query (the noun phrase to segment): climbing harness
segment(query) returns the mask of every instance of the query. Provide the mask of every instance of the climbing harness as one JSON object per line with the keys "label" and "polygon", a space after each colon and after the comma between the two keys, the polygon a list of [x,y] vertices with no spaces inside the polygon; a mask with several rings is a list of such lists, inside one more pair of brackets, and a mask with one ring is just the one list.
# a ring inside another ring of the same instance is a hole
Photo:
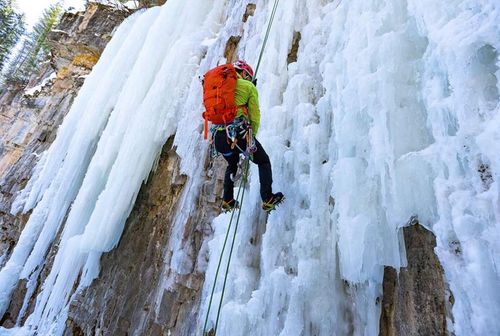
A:
{"label": "climbing harness", "polygon": [[[227,279],[240,217],[242,205],[248,178],[249,162],[252,158],[252,155],[257,149],[255,140],[253,136],[251,127],[246,127],[244,136],[247,142],[247,148],[244,152],[237,144],[237,140],[239,132],[238,127],[234,125],[238,122],[236,120],[230,125],[222,125],[225,128],[228,139],[232,139],[234,145],[245,155],[243,179],[239,186],[235,202],[239,202],[240,208],[233,208],[223,245],[220,255],[212,288],[203,328],[203,332],[202,336],[206,335],[208,320],[212,303],[219,272],[230,231],[235,213],[237,209],[237,215],[230,249],[224,277],[221,295],[219,302],[213,335],[216,336],[226,285]],[[255,80],[269,36],[279,2],[279,0],[275,0],[267,28],[264,40],[260,52],[256,68],[251,82]],[[221,125],[212,126],[212,143],[216,132],[220,130]]]}
{"label": "climbing harness", "polygon": [[[231,147],[231,149],[237,148],[245,157],[250,157],[257,150],[256,143],[252,131],[251,126],[248,120],[242,117],[237,117],[233,122],[229,124],[213,125],[210,129],[210,141],[209,152],[211,160],[215,159],[219,154],[215,147],[215,139],[217,132],[222,131],[226,133],[227,140]],[[238,139],[244,139],[247,145],[244,151],[238,144]]]}
{"label": "climbing harness", "polygon": [[[226,125],[213,125],[210,130],[210,140],[208,149],[209,153],[209,161],[207,169],[209,178],[213,176],[213,166],[215,159],[220,155],[215,146],[215,139],[217,132],[222,131],[226,133],[227,140],[231,147],[231,149],[237,148],[244,157],[253,160],[253,153],[255,153],[257,149],[256,142],[253,136],[250,123],[245,118],[236,118],[233,123]],[[246,148],[244,151],[238,144],[238,139],[244,139],[246,142]],[[234,182],[240,178],[241,174],[237,177],[236,175],[231,177]],[[242,165],[239,161],[237,172],[241,172]]]}
{"label": "climbing harness", "polygon": [[[256,151],[256,146],[255,141],[253,138],[251,126],[249,122],[244,118],[238,118],[231,124],[226,126],[225,129],[228,141],[230,140],[231,149],[237,148],[245,157],[251,158],[252,154]],[[238,144],[238,139],[244,139],[246,142],[246,148],[244,151]]]}

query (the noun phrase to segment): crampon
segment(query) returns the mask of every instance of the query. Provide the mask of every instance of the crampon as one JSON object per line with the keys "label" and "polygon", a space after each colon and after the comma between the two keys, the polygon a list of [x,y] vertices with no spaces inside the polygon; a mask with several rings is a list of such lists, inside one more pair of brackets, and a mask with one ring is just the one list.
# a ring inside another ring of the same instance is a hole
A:
{"label": "crampon", "polygon": [[284,195],[280,192],[277,193],[272,195],[267,201],[262,204],[262,209],[268,213],[276,209],[277,206],[282,203],[285,199]]}

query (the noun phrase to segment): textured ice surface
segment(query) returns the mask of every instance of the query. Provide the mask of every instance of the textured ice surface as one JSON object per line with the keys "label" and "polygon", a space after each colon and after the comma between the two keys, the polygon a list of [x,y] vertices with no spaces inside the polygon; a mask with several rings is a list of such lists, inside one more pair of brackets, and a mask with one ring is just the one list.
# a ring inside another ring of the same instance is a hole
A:
{"label": "textured ice surface", "polygon": [[[361,1],[289,0],[280,2],[258,77],[262,119],[259,137],[273,164],[274,188],[285,193],[287,202],[267,219],[261,211],[256,167],[252,168],[217,335],[378,335],[381,287],[384,265],[399,267],[406,263],[400,229],[414,216],[437,236],[437,253],[454,296],[454,322],[448,328],[457,335],[493,335],[500,330],[500,231],[499,186],[500,174],[499,51],[500,45],[499,10],[496,1]],[[35,280],[51,244],[62,229],[59,251],[23,333],[37,328],[43,334],[61,335],[75,280],[82,273],[78,289],[85,288],[98,273],[100,255],[117,245],[141,183],[146,179],[166,139],[174,134],[182,172],[189,176],[167,248],[172,254],[170,267],[180,274],[190,272],[193,261],[183,247],[182,228],[196,202],[206,145],[201,139],[201,87],[198,77],[221,61],[227,38],[241,34],[239,56],[255,65],[273,3],[268,0],[256,1],[257,11],[246,23],[240,22],[248,1],[202,1],[169,0],[164,6],[136,14],[122,24],[89,77],[59,131],[56,141],[41,159],[27,187],[14,204],[13,211],[34,211],[12,255],[0,273],[0,312],[7,308],[10,294],[20,277]],[[213,221],[214,235],[204,246],[209,259],[199,319],[202,323],[229,216],[223,214]],[[294,33],[302,33],[296,63],[286,64]],[[218,284],[214,302],[220,298],[222,283]],[[168,288],[170,279],[164,276],[163,288]],[[215,320],[216,308],[211,311],[210,324]],[[69,208],[67,222],[61,224]]]}
{"label": "textured ice surface", "polygon": [[[269,217],[261,243],[252,246],[249,241],[263,231],[262,218],[257,219],[258,185],[254,179],[242,212],[244,220],[237,237],[237,248],[228,281],[218,332],[224,335],[329,335],[333,334],[378,335],[379,309],[375,300],[380,296],[383,265],[398,267],[406,263],[399,229],[415,216],[437,235],[437,251],[455,298],[453,313],[455,323],[448,327],[458,335],[496,334],[500,328],[497,318],[500,306],[499,249],[498,155],[499,143],[498,81],[499,11],[495,2],[456,1],[444,4],[428,1],[288,1],[280,4],[259,77],[260,100],[263,106],[263,124],[259,136],[273,163],[274,187],[289,196],[285,205]],[[258,0],[256,17],[248,23],[240,55],[251,62],[256,60],[255,48],[261,40],[264,25],[272,3]],[[205,299],[209,292],[228,219],[224,215],[214,222],[215,238],[209,244],[210,257],[205,286]],[[286,59],[294,31],[302,32],[297,62],[287,66]],[[211,320],[215,319],[216,309],[211,311]],[[219,285],[215,301],[221,296]],[[346,288],[342,280],[350,282]]]}

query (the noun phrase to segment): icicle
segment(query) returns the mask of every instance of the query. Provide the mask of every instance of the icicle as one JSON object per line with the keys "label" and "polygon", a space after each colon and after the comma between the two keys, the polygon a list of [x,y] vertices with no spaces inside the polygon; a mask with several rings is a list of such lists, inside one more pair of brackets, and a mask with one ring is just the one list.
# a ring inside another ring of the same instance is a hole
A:
{"label": "icicle", "polygon": [[[499,64],[499,10],[493,1],[474,3],[464,0],[441,3],[434,1],[360,1],[287,0],[280,3],[264,56],[258,83],[262,116],[259,137],[273,164],[274,189],[287,195],[286,204],[267,218],[261,211],[257,167],[253,167],[223,306],[218,335],[378,335],[383,266],[406,266],[401,229],[414,216],[436,235],[438,256],[455,299],[453,310],[455,321],[448,328],[457,335],[491,335],[499,330],[500,294],[498,268],[500,261],[500,217],[499,198],[500,163]],[[34,210],[13,253],[0,273],[0,311],[6,311],[10,294],[20,278],[29,278],[30,291],[56,234],[61,231],[58,254],[22,332],[62,335],[70,301],[98,275],[100,255],[116,247],[140,187],[152,168],[165,141],[173,135],[182,173],[189,175],[165,250],[171,253],[169,271],[187,275],[196,266],[207,273],[199,316],[203,316],[228,219],[224,214],[213,221],[214,236],[204,243],[199,260],[193,261],[183,245],[183,226],[195,207],[202,183],[201,172],[205,149],[201,137],[201,88],[198,76],[221,61],[228,37],[241,34],[237,57],[256,63],[273,1],[257,0],[255,15],[242,22],[248,1],[202,1],[169,0],[164,6],[136,14],[122,24],[89,77],[59,131],[56,141],[41,159],[28,186],[14,203],[12,212]],[[296,33],[301,36],[295,63],[286,64]],[[161,293],[174,281],[165,273],[157,293]],[[67,222],[61,226],[70,206]],[[157,295],[157,310],[162,296]]]}

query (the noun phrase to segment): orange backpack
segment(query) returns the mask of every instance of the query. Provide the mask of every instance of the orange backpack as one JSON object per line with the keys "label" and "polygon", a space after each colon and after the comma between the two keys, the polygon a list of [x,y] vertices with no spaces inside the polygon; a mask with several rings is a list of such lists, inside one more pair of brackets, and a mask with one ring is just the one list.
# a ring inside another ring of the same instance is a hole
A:
{"label": "orange backpack", "polygon": [[224,64],[210,70],[205,74],[202,84],[203,86],[203,100],[205,108],[205,111],[202,115],[205,121],[204,132],[204,138],[207,139],[208,133],[208,121],[214,124],[228,124],[232,123],[236,115],[238,106],[235,103],[235,94],[237,75],[235,68],[232,64]]}

